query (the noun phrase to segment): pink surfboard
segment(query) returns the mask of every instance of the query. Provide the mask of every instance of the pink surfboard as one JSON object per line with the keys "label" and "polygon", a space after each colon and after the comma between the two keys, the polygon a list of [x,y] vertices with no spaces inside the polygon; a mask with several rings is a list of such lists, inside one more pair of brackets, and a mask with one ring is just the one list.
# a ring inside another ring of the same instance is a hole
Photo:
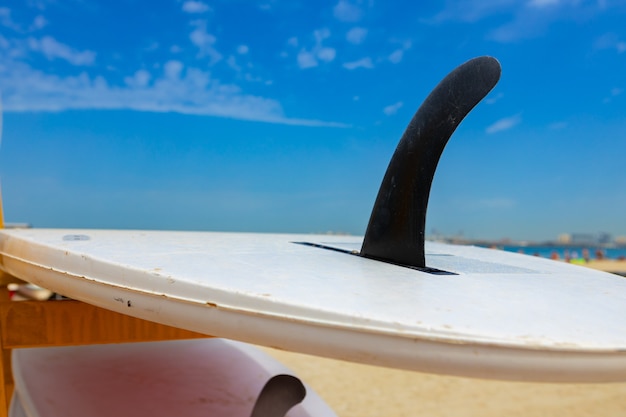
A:
{"label": "pink surfboard", "polygon": [[[15,383],[15,393],[10,412],[10,417],[97,417],[101,416],[168,417],[177,416],[196,417],[222,416],[226,417],[253,416],[253,409],[262,390],[271,377],[293,375],[285,366],[260,350],[250,345],[221,339],[197,339],[191,340],[64,347],[18,349],[13,352],[13,368]],[[290,417],[337,417],[334,413],[311,388],[304,386],[305,394],[301,403],[293,406],[286,415]],[[268,399],[274,403],[284,400],[277,397]],[[263,416],[275,415],[265,412]]]}

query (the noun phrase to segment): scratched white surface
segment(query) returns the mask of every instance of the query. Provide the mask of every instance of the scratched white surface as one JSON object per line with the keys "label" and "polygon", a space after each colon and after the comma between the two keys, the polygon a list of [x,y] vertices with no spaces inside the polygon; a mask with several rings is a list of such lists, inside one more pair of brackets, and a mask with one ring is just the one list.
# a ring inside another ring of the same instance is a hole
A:
{"label": "scratched white surface", "polygon": [[292,243],[306,241],[347,249],[359,249],[361,238],[344,236],[132,231],[23,229],[0,231],[1,267],[12,274],[65,295],[134,316],[220,336],[319,355],[417,370],[504,379],[585,381],[626,380],[626,278],[545,259],[487,249],[429,243],[426,249],[427,266],[450,271],[458,275],[434,275],[338,252]]}

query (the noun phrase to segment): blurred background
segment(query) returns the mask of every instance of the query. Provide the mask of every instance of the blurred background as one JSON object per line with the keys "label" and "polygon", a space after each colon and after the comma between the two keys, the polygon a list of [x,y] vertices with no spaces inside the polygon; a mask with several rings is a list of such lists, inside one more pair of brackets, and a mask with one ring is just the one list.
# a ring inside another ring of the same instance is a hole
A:
{"label": "blurred background", "polygon": [[432,189],[426,231],[431,238],[515,242],[584,240],[626,243],[626,93],[626,0],[468,0],[436,2],[353,0],[315,1],[180,1],[26,0],[0,4],[0,85],[4,110],[4,130],[0,161],[6,220],[42,227],[122,228],[363,234],[386,166],[407,123],[432,88],[454,67],[477,55],[493,55],[503,64],[501,82],[458,128],[442,156]]}

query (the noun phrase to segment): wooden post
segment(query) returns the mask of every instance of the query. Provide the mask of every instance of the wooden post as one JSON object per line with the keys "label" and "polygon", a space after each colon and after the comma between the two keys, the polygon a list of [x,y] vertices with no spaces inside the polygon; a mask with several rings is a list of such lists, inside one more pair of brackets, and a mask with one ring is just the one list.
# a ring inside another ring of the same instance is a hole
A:
{"label": "wooden post", "polygon": [[[13,382],[11,368],[11,349],[6,349],[0,336],[0,417],[7,417],[11,397],[13,393]],[[0,306],[8,302],[9,302],[9,292],[6,286],[0,286]],[[3,324],[0,320],[0,335],[5,333],[5,329]]]}

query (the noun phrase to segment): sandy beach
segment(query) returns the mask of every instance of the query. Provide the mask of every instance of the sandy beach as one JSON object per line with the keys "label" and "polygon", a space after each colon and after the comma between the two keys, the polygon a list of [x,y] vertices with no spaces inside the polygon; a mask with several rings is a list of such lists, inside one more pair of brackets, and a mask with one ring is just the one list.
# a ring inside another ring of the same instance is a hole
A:
{"label": "sandy beach", "polygon": [[506,382],[424,374],[351,363],[264,348],[269,353],[287,365],[320,394],[340,417],[418,417],[467,417],[499,417],[508,416],[540,417],[624,416],[626,412],[626,383],[596,384],[557,384]]}
{"label": "sandy beach", "polygon": [[582,265],[594,269],[601,270],[607,272],[616,273],[622,275],[626,275],[626,260],[622,260],[606,259],[600,260],[594,259]]}

